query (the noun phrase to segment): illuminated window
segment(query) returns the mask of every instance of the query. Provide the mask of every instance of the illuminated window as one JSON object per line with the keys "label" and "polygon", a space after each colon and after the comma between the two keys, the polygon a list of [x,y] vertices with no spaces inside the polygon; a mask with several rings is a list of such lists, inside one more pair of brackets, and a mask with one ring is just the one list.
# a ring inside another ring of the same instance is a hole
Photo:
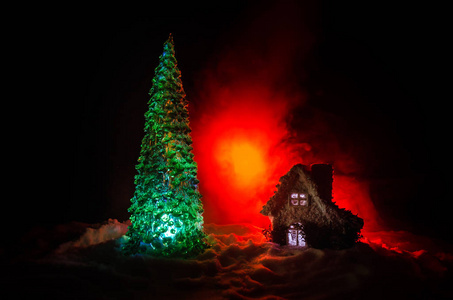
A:
{"label": "illuminated window", "polygon": [[290,196],[290,204],[293,206],[307,206],[308,204],[308,194],[306,193],[291,193]]}

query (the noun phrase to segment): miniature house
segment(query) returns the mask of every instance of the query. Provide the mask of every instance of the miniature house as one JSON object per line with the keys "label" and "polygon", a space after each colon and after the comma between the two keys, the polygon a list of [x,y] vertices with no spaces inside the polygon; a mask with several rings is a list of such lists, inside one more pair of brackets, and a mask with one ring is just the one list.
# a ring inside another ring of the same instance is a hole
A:
{"label": "miniature house", "polygon": [[328,164],[316,164],[309,166],[299,164],[292,167],[290,171],[281,178],[275,193],[263,207],[261,213],[269,217],[272,224],[271,236],[273,241],[282,245],[296,246],[300,247],[307,246],[319,248],[333,248],[337,249],[350,247],[354,245],[360,237],[360,232],[363,226],[363,220],[349,211],[338,207],[332,200],[333,168]]}

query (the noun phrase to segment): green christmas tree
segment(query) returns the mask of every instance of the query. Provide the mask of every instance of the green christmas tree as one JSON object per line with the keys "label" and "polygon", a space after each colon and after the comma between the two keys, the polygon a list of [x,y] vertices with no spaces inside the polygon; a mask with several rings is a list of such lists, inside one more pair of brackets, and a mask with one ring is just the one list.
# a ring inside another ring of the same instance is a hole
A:
{"label": "green christmas tree", "polygon": [[135,177],[136,189],[129,208],[131,224],[127,234],[128,239],[122,250],[127,254],[144,253],[161,256],[189,257],[201,253],[207,246],[204,239],[201,195],[198,190],[197,165],[193,158],[191,131],[189,124],[188,104],[181,80],[181,73],[177,66],[172,35],[164,44],[164,49],[158,66],[155,70],[155,74],[150,92],[149,110],[145,114],[145,134],[142,141],[140,155],[136,169],[138,173]]}

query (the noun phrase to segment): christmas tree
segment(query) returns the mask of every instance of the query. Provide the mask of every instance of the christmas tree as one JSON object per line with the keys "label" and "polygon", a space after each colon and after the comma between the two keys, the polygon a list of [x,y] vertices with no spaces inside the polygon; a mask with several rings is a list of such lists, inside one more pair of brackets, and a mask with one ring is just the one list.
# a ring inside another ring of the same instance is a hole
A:
{"label": "christmas tree", "polygon": [[136,189],[129,208],[131,224],[127,234],[128,239],[122,250],[127,254],[144,253],[161,256],[190,257],[203,251],[207,246],[204,240],[201,195],[198,190],[197,166],[193,158],[191,131],[189,124],[188,103],[182,84],[180,71],[177,66],[172,35],[164,44],[164,49],[158,66],[155,70],[155,74],[150,92],[149,110],[145,114],[145,134],[142,141],[140,155],[136,169],[138,173],[135,177]]}

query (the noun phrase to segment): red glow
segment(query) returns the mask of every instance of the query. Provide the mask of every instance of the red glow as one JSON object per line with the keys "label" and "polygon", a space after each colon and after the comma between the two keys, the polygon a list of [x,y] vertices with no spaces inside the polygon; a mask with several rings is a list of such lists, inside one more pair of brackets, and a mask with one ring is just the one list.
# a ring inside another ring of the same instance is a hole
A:
{"label": "red glow", "polygon": [[210,112],[203,115],[200,119],[192,121],[195,159],[198,163],[199,170],[200,188],[204,197],[203,201],[205,209],[205,222],[210,223],[224,224],[242,222],[247,222],[259,226],[267,226],[270,221],[259,213],[262,207],[272,194],[280,176],[284,175],[296,161],[289,148],[284,146],[281,142],[287,134],[284,118],[287,114],[288,100],[279,95],[273,94],[266,87],[246,87],[224,90],[220,93],[216,93],[217,99],[212,104]]}
{"label": "red glow", "polygon": [[[227,224],[246,222],[261,227],[268,227],[269,219],[260,214],[262,207],[272,195],[280,177],[287,173],[292,166],[297,163],[309,164],[330,161],[335,165],[349,164],[353,157],[338,154],[336,150],[332,150],[332,159],[324,155],[317,157],[316,148],[329,148],[333,143],[330,136],[312,143],[309,141],[295,145],[284,141],[288,134],[285,119],[289,112],[293,99],[284,94],[272,93],[268,87],[257,85],[251,85],[246,87],[242,86],[228,89],[215,90],[215,97],[206,112],[194,112],[192,122],[195,159],[198,162],[200,185],[205,210],[204,217],[206,223]],[[343,175],[336,174],[334,178],[333,197],[338,206],[350,210],[364,219],[365,223],[363,234],[369,231],[379,230],[377,212],[370,198],[367,182]]]}
{"label": "red glow", "polygon": [[373,231],[380,230],[379,217],[375,207],[370,197],[369,190],[369,186],[366,181],[362,181],[350,176],[340,175],[335,175],[333,185],[333,199],[340,208],[344,208],[364,219],[364,227],[362,231],[362,235],[366,236],[368,232]]}

